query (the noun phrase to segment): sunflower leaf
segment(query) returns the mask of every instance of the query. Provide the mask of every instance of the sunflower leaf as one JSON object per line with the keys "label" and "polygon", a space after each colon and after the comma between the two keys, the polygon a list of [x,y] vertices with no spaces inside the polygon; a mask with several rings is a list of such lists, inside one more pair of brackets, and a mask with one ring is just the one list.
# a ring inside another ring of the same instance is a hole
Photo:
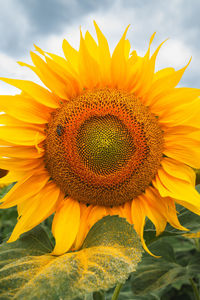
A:
{"label": "sunflower leaf", "polygon": [[147,220],[145,227],[144,234],[145,241],[148,246],[153,243],[160,239],[168,237],[169,238],[173,237],[177,237],[190,233],[200,232],[200,216],[196,214],[193,213],[187,209],[182,207],[183,206],[178,206],[179,215],[178,216],[180,224],[190,230],[191,231],[182,231],[177,229],[173,227],[168,224],[164,232],[158,236],[156,236],[156,231],[153,225],[150,220]]}
{"label": "sunflower leaf", "polygon": [[[51,251],[46,240],[42,235],[40,227],[35,231],[31,231],[14,243],[1,245],[0,251],[2,267],[0,270],[0,299],[16,299],[20,300],[41,299],[70,299],[79,298],[95,291],[104,290],[114,286],[116,283],[125,281],[131,272],[135,271],[137,264],[141,260],[142,250],[141,244],[132,226],[123,219],[116,216],[107,216],[98,222],[93,226],[88,234],[81,250],[76,252],[67,253],[61,256],[56,257],[46,253],[45,254],[44,245],[49,249],[45,252]],[[38,240],[38,230],[42,238]],[[26,241],[30,239],[30,243]]]}
{"label": "sunflower leaf", "polygon": [[[157,292],[162,293],[165,289],[171,285],[175,286],[178,285],[189,284],[189,279],[198,276],[199,272],[200,257],[200,253],[194,249],[191,251],[184,247],[184,243],[188,243],[187,239],[176,237],[171,238],[165,238],[158,240],[150,246],[150,249],[153,253],[161,255],[161,258],[155,258],[150,256],[144,255],[142,262],[138,265],[137,272],[133,273],[132,278],[132,288],[134,295],[141,296],[146,296],[153,292]],[[177,249],[177,243],[181,243],[181,247]],[[177,242],[176,243],[172,243],[173,239]]]}

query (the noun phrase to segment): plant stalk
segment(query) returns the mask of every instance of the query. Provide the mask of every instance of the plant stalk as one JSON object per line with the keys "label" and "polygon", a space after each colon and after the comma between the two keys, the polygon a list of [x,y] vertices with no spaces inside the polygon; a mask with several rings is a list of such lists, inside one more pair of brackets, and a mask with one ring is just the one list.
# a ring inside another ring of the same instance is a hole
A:
{"label": "plant stalk", "polygon": [[194,241],[195,239],[195,243],[197,251],[200,252],[200,238],[195,238]]}
{"label": "plant stalk", "polygon": [[120,283],[116,285],[113,295],[111,300],[117,300],[121,289],[123,285],[124,284]]}
{"label": "plant stalk", "polygon": [[196,300],[200,300],[200,296],[197,286],[192,278],[188,279],[190,280],[191,286],[192,286],[194,295]]}

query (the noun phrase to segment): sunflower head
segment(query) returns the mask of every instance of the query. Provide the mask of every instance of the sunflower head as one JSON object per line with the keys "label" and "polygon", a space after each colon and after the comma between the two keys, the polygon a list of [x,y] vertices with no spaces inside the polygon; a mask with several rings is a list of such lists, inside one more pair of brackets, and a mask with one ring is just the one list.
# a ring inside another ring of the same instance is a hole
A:
{"label": "sunflower head", "polygon": [[200,198],[194,187],[195,179],[193,168],[200,168],[199,138],[200,126],[199,116],[200,106],[198,89],[180,88],[176,87],[187,66],[176,72],[172,67],[155,72],[155,61],[162,43],[150,57],[150,48],[154,35],[150,40],[148,50],[143,58],[134,51],[130,52],[130,44],[126,37],[127,28],[111,56],[106,38],[95,23],[98,44],[88,32],[80,37],[80,50],[76,50],[64,39],[63,46],[65,58],[44,51],[36,46],[36,50],[40,54],[31,53],[33,66],[23,63],[19,64],[31,68],[46,86],[47,89],[29,81],[23,80],[1,79],[21,89],[22,93],[15,96],[0,96],[0,107],[6,114],[0,116],[1,123],[5,125],[0,127],[1,154],[0,167],[9,171],[3,180],[8,182],[19,181],[2,200],[1,208],[18,205],[19,219],[9,241],[14,241],[24,232],[29,230],[55,212],[52,229],[56,242],[54,254],[61,254],[71,249],[79,249],[88,231],[96,221],[107,215],[119,215],[126,218],[129,223],[133,224],[148,252],[142,235],[146,216],[152,221],[158,234],[164,231],[167,222],[179,229],[185,229],[180,224],[177,217],[175,203],[179,203],[196,213],[200,214]]}
{"label": "sunflower head", "polygon": [[56,182],[63,192],[76,200],[88,204],[111,206],[117,206],[131,200],[144,192],[154,177],[162,159],[163,143],[163,138],[162,131],[158,124],[157,120],[139,100],[133,95],[117,90],[105,88],[107,89],[96,89],[92,91],[88,91],[69,102],[63,104],[53,115],[51,120],[48,125],[46,133],[47,135],[45,143],[45,161],[46,167],[54,181]]}

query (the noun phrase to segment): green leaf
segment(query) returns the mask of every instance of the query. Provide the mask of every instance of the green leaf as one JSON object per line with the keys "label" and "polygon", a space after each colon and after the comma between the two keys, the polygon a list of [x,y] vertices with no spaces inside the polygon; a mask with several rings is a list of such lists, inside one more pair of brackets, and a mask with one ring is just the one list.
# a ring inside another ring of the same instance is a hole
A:
{"label": "green leaf", "polygon": [[200,231],[200,216],[196,214],[193,213],[185,208],[182,208],[180,211],[179,216],[179,220],[181,224],[187,228],[192,232],[195,232]]}
{"label": "green leaf", "polygon": [[[9,236],[12,231],[14,226],[15,226],[17,218],[17,212],[16,207],[13,207],[6,210],[2,209],[0,209],[0,243],[1,243]],[[16,183],[13,183],[0,189],[0,199],[2,199],[9,191],[13,186]]]}
{"label": "green leaf", "polygon": [[185,208],[178,206],[179,213],[178,216],[180,223],[185,227],[191,231],[181,231],[176,229],[168,224],[165,231],[160,235],[156,237],[156,232],[154,227],[150,220],[147,220],[145,227],[144,234],[144,238],[148,246],[160,239],[164,238],[168,238],[181,236],[186,233],[194,233],[200,231],[200,216],[196,214],[193,213]]}
{"label": "green leaf", "polygon": [[[44,254],[52,252],[53,248],[48,236],[46,232],[41,226],[37,226],[37,227],[27,233],[23,234],[21,238],[15,242],[11,243],[5,243],[0,245],[0,268],[4,267],[8,268],[10,262],[12,263],[19,259],[24,259],[24,257],[37,256],[44,255]],[[1,273],[3,269],[0,269],[0,290],[1,292],[1,287],[2,273]]]}
{"label": "green leaf", "polygon": [[153,261],[150,262],[146,261],[146,266],[143,265],[138,271],[134,278],[133,283],[132,281],[132,286],[134,294],[139,295],[145,295],[156,290],[163,288],[178,280],[182,278],[183,271],[184,273],[183,267],[176,265],[172,263],[157,262]]}
{"label": "green leaf", "polygon": [[[184,251],[184,246],[182,251],[175,252],[171,244],[170,243],[174,238],[166,238],[167,239],[162,239],[155,242],[151,245],[150,249],[153,253],[162,255],[162,258],[156,258],[145,255],[141,263],[138,265],[137,272],[134,273],[132,277],[132,285],[133,293],[136,295],[144,296],[150,293],[158,291],[163,290],[170,285],[176,286],[176,283],[187,284],[189,283],[189,279],[193,278],[199,274],[200,262],[200,253],[194,250],[190,251]],[[174,239],[180,239],[175,237]],[[187,242],[187,239],[184,240]]]}
{"label": "green leaf", "polygon": [[6,186],[4,186],[4,187],[0,189],[0,199],[2,199],[10,190],[15,184],[16,183],[11,183],[13,184],[10,184]]}
{"label": "green leaf", "polygon": [[104,290],[110,288],[119,282],[124,282],[131,272],[135,271],[137,264],[141,259],[142,251],[141,243],[132,226],[123,219],[116,216],[107,216],[98,222],[93,226],[88,234],[81,250],[76,252],[67,253],[61,256],[56,257],[49,254],[41,255],[45,248],[49,245],[46,239],[32,231],[21,238],[15,243],[2,245],[0,249],[2,267],[0,270],[0,299],[34,300],[45,299],[72,299],[80,297],[95,291]]}
{"label": "green leaf", "polygon": [[150,248],[151,251],[157,255],[162,255],[162,258],[156,258],[149,256],[144,257],[143,261],[138,267],[137,272],[133,276],[132,287],[135,295],[145,295],[156,290],[164,287],[179,279],[182,276],[183,270],[182,266],[176,265],[175,258],[173,249],[168,243],[164,241],[159,240],[153,244]]}

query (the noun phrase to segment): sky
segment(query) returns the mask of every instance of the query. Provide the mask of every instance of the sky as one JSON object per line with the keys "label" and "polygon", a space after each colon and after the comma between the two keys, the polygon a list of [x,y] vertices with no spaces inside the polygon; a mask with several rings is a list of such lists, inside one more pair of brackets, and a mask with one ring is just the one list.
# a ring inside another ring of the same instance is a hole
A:
{"label": "sky", "polygon": [[[119,40],[127,25],[131,24],[127,36],[131,43],[132,49],[137,51],[140,56],[146,52],[151,35],[156,32],[152,48],[152,52],[164,39],[168,38],[168,40],[161,49],[157,59],[156,70],[166,67],[173,67],[177,69],[181,68],[186,65],[192,55],[192,60],[179,85],[183,86],[199,88],[200,74],[200,20],[199,16],[200,10],[200,0],[116,0],[114,1],[108,0],[0,0],[0,77],[19,78],[17,79],[31,80],[40,83],[36,76],[29,70],[18,65],[16,61],[31,62],[29,52],[34,49],[34,44],[46,51],[55,53],[63,56],[62,51],[62,42],[65,37],[75,48],[79,49],[79,39],[80,25],[83,32],[90,31],[94,37],[95,33],[93,22],[94,19],[108,39],[111,51],[112,51]],[[14,94],[20,91],[0,81],[0,94]]]}

